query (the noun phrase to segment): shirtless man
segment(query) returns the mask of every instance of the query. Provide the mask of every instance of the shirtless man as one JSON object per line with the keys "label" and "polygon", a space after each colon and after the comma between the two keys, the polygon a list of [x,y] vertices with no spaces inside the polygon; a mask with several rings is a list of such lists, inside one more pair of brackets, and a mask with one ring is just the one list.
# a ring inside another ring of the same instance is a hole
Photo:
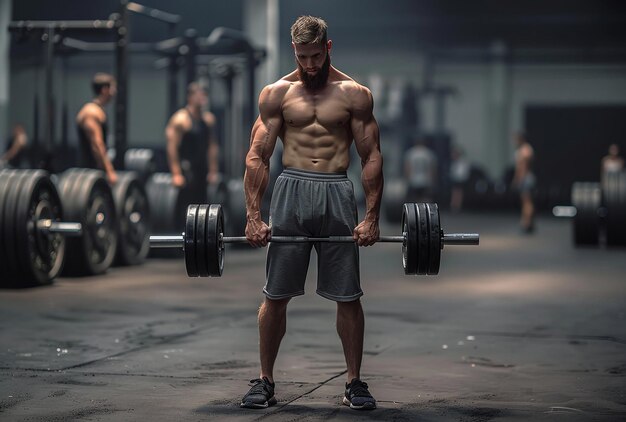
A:
{"label": "shirtless man", "polygon": [[93,100],[85,104],[80,110],[76,117],[76,121],[78,130],[79,142],[80,166],[87,168],[99,169],[104,171],[108,181],[112,184],[116,183],[117,177],[115,170],[107,153],[107,135],[108,131],[107,116],[106,112],[104,108],[112,99],[116,93],[116,82],[114,77],[105,73],[96,73],[92,80],[92,87],[95,97]]}
{"label": "shirtless man", "polygon": [[214,183],[218,178],[218,159],[219,147],[214,135],[215,117],[212,113],[204,110],[208,102],[208,96],[203,87],[197,82],[191,82],[187,89],[187,105],[174,113],[168,122],[165,132],[167,143],[167,155],[174,186],[185,188],[189,193],[189,202],[202,204],[206,202],[207,182]]}
{"label": "shirtless man", "polygon": [[[327,24],[321,19],[303,15],[292,25],[291,34],[297,69],[273,84],[266,86],[258,97],[260,114],[252,128],[250,149],[247,155],[244,182],[247,212],[246,238],[255,248],[267,245],[272,235],[322,236],[337,235],[352,235],[356,243],[310,243],[288,244],[270,243],[267,255],[265,299],[259,310],[260,356],[260,378],[251,381],[252,387],[242,400],[241,407],[264,408],[275,404],[273,368],[280,344],[286,330],[286,309],[290,298],[303,294],[311,249],[315,247],[318,257],[317,294],[337,303],[337,331],[342,343],[347,367],[347,381],[343,403],[355,409],[375,409],[376,402],[360,378],[364,330],[364,316],[359,297],[363,294],[359,277],[358,246],[374,245],[379,236],[379,211],[383,187],[382,160],[379,142],[379,129],[373,114],[373,101],[370,91],[329,64],[332,41],[327,39]],[[356,205],[352,185],[346,175],[349,164],[349,152],[353,139],[361,159],[363,187],[366,195],[366,211],[364,220],[357,225]],[[260,212],[262,197],[268,184],[270,159],[278,137],[282,139],[284,172],[278,177],[274,188],[270,210],[269,226],[264,222]]]}
{"label": "shirtless man", "polygon": [[535,187],[536,181],[535,177],[532,171],[532,164],[534,156],[534,150],[527,140],[525,134],[520,132],[514,135],[514,141],[516,146],[515,159],[515,171],[512,183],[514,188],[519,192],[521,203],[521,218],[520,223],[522,231],[526,233],[531,233],[534,229],[534,206],[532,192]]}

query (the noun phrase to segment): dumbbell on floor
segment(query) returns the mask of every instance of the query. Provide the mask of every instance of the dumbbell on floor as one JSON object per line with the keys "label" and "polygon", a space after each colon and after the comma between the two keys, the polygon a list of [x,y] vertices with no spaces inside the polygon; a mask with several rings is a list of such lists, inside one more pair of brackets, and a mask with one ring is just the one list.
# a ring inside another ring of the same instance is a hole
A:
{"label": "dumbbell on floor", "polygon": [[[178,236],[150,236],[150,245],[154,248],[184,248],[186,270],[189,277],[219,277],[223,274],[225,243],[247,243],[246,237],[229,237],[224,235],[224,215],[220,204],[204,205],[193,204],[188,206],[185,224],[185,232]],[[402,260],[405,274],[414,275],[435,275],[439,273],[441,251],[445,245],[477,245],[479,241],[479,234],[445,234],[441,228],[439,213],[437,204],[417,203],[408,203],[403,205],[402,218],[402,234],[397,236],[379,236],[379,242],[402,243]],[[279,243],[322,242],[351,243],[355,242],[352,236],[307,237],[295,236],[273,236],[269,241]]]}

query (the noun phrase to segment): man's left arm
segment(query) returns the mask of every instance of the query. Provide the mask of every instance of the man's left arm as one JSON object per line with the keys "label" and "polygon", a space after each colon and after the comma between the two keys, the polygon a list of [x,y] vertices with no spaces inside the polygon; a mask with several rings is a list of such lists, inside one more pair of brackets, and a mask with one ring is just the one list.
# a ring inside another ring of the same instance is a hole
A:
{"label": "man's left arm", "polygon": [[374,244],[379,236],[379,224],[380,210],[383,188],[382,155],[380,149],[379,127],[373,115],[373,99],[371,93],[367,88],[359,86],[354,94],[351,124],[351,128],[357,152],[361,158],[362,172],[361,177],[366,199],[366,212],[364,220],[354,229],[353,236],[360,246],[369,246]]}
{"label": "man's left arm", "polygon": [[205,115],[205,121],[209,127],[208,142],[208,154],[207,161],[209,168],[209,172],[207,176],[207,182],[212,183],[217,182],[219,171],[219,146],[216,135],[215,126],[216,123],[214,114],[206,112]]}

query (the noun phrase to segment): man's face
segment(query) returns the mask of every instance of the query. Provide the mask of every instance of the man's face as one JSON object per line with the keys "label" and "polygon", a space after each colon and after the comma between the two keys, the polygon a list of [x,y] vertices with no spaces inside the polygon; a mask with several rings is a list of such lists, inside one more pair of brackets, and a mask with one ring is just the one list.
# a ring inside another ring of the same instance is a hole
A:
{"label": "man's face", "polygon": [[208,97],[206,93],[203,89],[198,89],[193,92],[190,95],[188,100],[190,105],[194,107],[203,107],[207,105],[208,101]]}
{"label": "man's face", "polygon": [[323,87],[326,83],[330,67],[330,51],[332,44],[330,40],[325,44],[292,44],[294,50],[296,62],[298,69],[298,78],[302,81],[306,88],[315,90]]}
{"label": "man's face", "polygon": [[117,93],[116,84],[115,82],[111,82],[108,86],[103,86],[102,89],[101,94],[108,100],[114,97],[115,97],[116,93]]}

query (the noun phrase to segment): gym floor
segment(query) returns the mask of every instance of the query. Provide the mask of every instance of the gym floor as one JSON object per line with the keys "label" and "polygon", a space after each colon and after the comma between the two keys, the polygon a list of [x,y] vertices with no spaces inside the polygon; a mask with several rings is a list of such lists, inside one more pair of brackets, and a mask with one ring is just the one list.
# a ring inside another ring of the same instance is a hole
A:
{"label": "gym floor", "polygon": [[[182,421],[213,420],[372,420],[425,421],[552,420],[574,421],[626,419],[626,250],[574,249],[571,243],[570,222],[546,217],[538,219],[538,231],[532,236],[519,235],[516,215],[442,215],[442,222],[447,231],[481,232],[480,247],[448,247],[443,251],[441,271],[438,277],[407,277],[402,272],[400,245],[386,244],[361,250],[363,297],[366,320],[365,350],[362,375],[380,404],[377,410],[366,413],[353,411],[340,404],[345,378],[342,350],[334,326],[334,304],[315,294],[315,266],[312,262],[306,295],[290,302],[288,328],[276,366],[278,405],[263,411],[238,408],[249,380],[258,376],[256,311],[262,299],[264,251],[227,250],[225,275],[218,279],[187,279],[182,260],[155,259],[140,267],[111,269],[107,275],[85,279],[58,279],[52,287],[0,291],[0,419],[37,421],[94,420]],[[395,234],[397,226],[384,226],[384,234]]]}

